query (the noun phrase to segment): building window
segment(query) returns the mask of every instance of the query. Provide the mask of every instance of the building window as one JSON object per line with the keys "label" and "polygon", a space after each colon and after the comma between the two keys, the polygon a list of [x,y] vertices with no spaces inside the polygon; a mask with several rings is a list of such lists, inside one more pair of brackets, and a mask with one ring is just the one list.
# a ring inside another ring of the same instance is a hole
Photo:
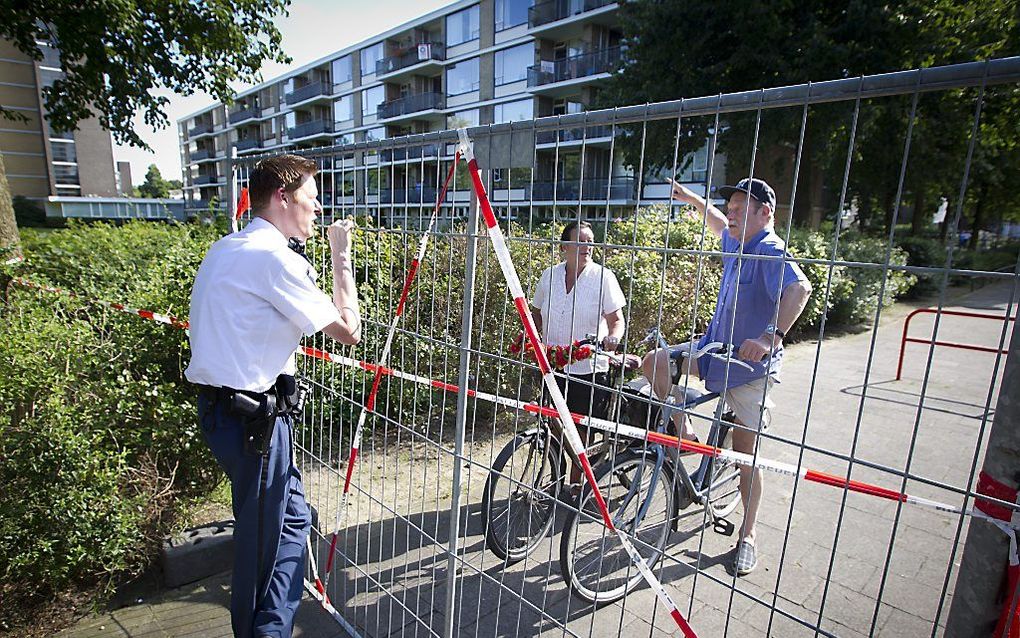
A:
{"label": "building window", "polygon": [[57,196],[65,196],[76,197],[81,195],[81,191],[80,186],[63,186],[57,185],[56,192]]}
{"label": "building window", "polygon": [[361,75],[364,76],[375,73],[376,69],[376,63],[384,57],[384,43],[380,42],[362,50],[360,54],[361,64]]}
{"label": "building window", "polygon": [[365,141],[368,142],[374,141],[378,141],[386,139],[386,131],[385,127],[380,127],[376,128],[365,130]]}
{"label": "building window", "polygon": [[348,55],[332,61],[331,65],[332,73],[332,80],[334,85],[339,85],[352,81],[352,70],[351,57]]}
{"label": "building window", "polygon": [[495,0],[495,30],[500,31],[514,27],[528,22],[528,10],[533,4],[533,0]]}
{"label": "building window", "polygon": [[58,185],[74,185],[79,184],[79,175],[77,166],[63,165],[53,165],[53,170],[55,179]]}
{"label": "building window", "polygon": [[478,39],[479,35],[479,6],[475,5],[469,8],[450,15],[446,17],[446,43],[448,47],[455,46],[470,41]]}
{"label": "building window", "polygon": [[448,116],[447,129],[456,129],[468,127],[474,127],[479,125],[479,109],[472,109],[454,113]]}
{"label": "building window", "polygon": [[495,105],[494,110],[494,123],[504,123],[514,121],[530,120],[534,118],[534,104],[531,98],[523,100]]}
{"label": "building window", "polygon": [[373,118],[377,116],[378,107],[385,99],[385,88],[383,85],[381,85],[362,91],[362,110],[363,118]]}
{"label": "building window", "polygon": [[477,57],[459,63],[453,66],[447,67],[447,96],[453,96],[458,95],[478,90],[479,86],[479,60]]}
{"label": "building window", "polygon": [[61,142],[53,141],[50,146],[52,157],[52,161],[65,162],[77,162],[76,147],[74,143]]}
{"label": "building window", "polygon": [[333,117],[336,124],[347,122],[353,119],[353,110],[352,106],[353,102],[351,95],[347,95],[334,101],[333,106]]}
{"label": "building window", "polygon": [[496,52],[494,57],[495,67],[495,85],[502,85],[527,79],[528,67],[534,64],[534,46],[531,42]]}

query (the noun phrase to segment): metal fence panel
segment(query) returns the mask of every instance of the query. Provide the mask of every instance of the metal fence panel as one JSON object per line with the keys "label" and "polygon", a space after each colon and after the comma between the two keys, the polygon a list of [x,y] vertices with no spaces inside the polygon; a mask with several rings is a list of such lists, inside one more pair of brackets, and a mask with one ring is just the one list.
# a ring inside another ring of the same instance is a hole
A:
{"label": "metal fence panel", "polygon": [[[1017,164],[995,155],[994,118],[1017,100],[1020,58],[1005,59],[471,128],[486,188],[529,296],[544,269],[560,262],[559,232],[565,222],[583,218],[595,226],[595,260],[615,272],[627,301],[624,352],[643,356],[642,336],[656,327],[675,345],[704,330],[716,305],[723,253],[710,230],[670,200],[669,176],[723,206],[714,188],[750,175],[766,177],[778,190],[775,231],[791,248],[792,257],[739,256],[738,273],[768,259],[797,263],[814,286],[775,389],[772,427],[758,436],[749,461],[767,470],[748,479],[765,493],[757,517],[758,568],[742,578],[730,568],[744,508],[717,517],[689,498],[682,473],[695,474],[702,455],[656,455],[669,430],[648,438],[606,433],[596,474],[607,477],[611,505],[653,490],[641,474],[623,469],[624,449],[663,461],[646,466],[678,509],[673,515],[648,496],[648,520],[670,529],[654,570],[700,636],[942,635],[954,590],[963,536],[974,519],[958,510],[972,507],[1020,284],[1015,254],[998,273],[987,264],[999,248],[993,236],[975,227],[977,250],[963,250],[961,221],[975,216],[992,178],[1018,184]],[[575,493],[562,441],[549,426],[534,360],[510,349],[521,327],[488,238],[478,225],[467,167],[456,168],[451,189],[439,204],[439,226],[409,296],[355,472],[351,499],[334,530],[352,434],[417,247],[453,157],[457,132],[447,131],[299,152],[317,161],[324,224],[351,214],[359,223],[354,259],[365,324],[362,345],[348,349],[319,334],[306,345],[335,357],[306,356],[301,369],[315,389],[298,437],[298,462],[317,521],[313,534],[316,566],[323,570],[333,531],[339,538],[328,595],[337,617],[362,636],[661,635],[677,628],[651,590],[642,584],[608,605],[585,602],[566,587],[563,562],[578,561],[585,541],[562,541],[567,518],[594,519]],[[544,528],[530,552],[509,560],[491,551],[500,541],[492,510],[524,502],[522,524]],[[621,408],[608,420],[655,431],[624,410],[639,404],[620,379],[604,388]],[[910,290],[934,311],[916,320],[925,345],[902,340]],[[709,403],[689,412],[703,441],[717,416]],[[320,236],[311,252],[329,289],[327,244]],[[233,167],[238,188],[245,185],[257,157],[238,160]],[[529,460],[549,453],[551,479],[537,480]],[[943,234],[914,217],[943,214]],[[992,319],[962,319],[953,313],[977,308]],[[907,351],[905,372],[899,380],[895,352]],[[502,481],[507,493],[485,493],[492,481]],[[924,499],[950,506],[941,512]]]}

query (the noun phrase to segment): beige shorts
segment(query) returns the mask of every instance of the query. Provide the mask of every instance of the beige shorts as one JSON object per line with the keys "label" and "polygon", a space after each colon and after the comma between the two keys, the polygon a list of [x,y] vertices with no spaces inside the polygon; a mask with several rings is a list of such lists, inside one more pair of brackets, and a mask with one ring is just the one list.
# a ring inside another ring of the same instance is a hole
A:
{"label": "beige shorts", "polygon": [[772,387],[776,382],[774,377],[770,375],[739,386],[727,389],[725,396],[726,406],[744,426],[763,432],[769,429],[771,422],[771,410],[776,406],[770,396]]}
{"label": "beige shorts", "polygon": [[[727,409],[735,414],[736,418],[746,427],[764,432],[768,429],[771,423],[771,410],[775,405],[770,396],[772,386],[778,382],[773,374],[739,386],[729,388],[724,395]],[[670,374],[674,384],[674,390],[683,383],[681,361],[690,361],[681,357],[680,353],[692,350],[690,344],[679,344],[670,348]],[[697,365],[692,365],[691,373],[700,378]],[[682,401],[681,392],[677,392],[677,399]]]}

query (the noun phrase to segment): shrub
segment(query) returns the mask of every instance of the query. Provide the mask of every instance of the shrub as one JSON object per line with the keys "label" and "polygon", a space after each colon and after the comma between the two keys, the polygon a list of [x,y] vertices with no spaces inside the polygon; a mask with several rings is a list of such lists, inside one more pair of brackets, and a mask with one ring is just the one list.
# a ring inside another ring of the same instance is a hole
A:
{"label": "shrub", "polygon": [[[945,267],[946,251],[941,242],[937,239],[929,237],[907,235],[897,238],[897,246],[907,253],[907,265],[927,267]],[[906,292],[905,296],[911,298],[918,298],[933,294],[938,291],[943,275],[936,273],[923,273],[915,274],[916,280],[915,284]]]}
{"label": "shrub", "polygon": [[869,324],[874,318],[881,302],[883,307],[888,307],[907,292],[915,283],[917,277],[902,270],[886,269],[885,265],[894,266],[907,265],[907,252],[895,246],[890,251],[886,240],[857,234],[848,234],[841,239],[837,257],[840,261],[857,262],[868,265],[845,265],[847,275],[853,282],[853,287],[849,294],[836,299],[828,320],[836,324],[853,325]]}
{"label": "shrub", "polygon": [[[204,494],[221,476],[197,433],[193,387],[183,381],[182,371],[188,357],[185,332],[66,297],[11,286],[0,315],[4,328],[0,342],[0,420],[5,423],[0,442],[0,564],[5,597],[13,601],[43,600],[68,584],[90,585],[107,583],[113,574],[138,571],[152,555],[153,544],[168,530],[175,496]],[[71,224],[67,230],[44,233],[22,228],[26,265],[20,268],[26,277],[95,298],[124,301],[131,305],[176,315],[186,315],[188,295],[197,265],[218,232],[204,225],[168,225],[134,222],[120,226]],[[5,604],[0,622],[17,625],[19,606]]]}

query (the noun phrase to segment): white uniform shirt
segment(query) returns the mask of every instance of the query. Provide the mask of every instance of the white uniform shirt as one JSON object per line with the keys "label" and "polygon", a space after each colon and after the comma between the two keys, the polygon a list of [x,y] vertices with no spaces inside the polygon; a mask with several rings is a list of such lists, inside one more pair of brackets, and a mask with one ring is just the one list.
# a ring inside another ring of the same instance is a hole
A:
{"label": "white uniform shirt", "polygon": [[[608,326],[604,316],[623,308],[627,303],[614,272],[590,261],[579,274],[576,283],[570,292],[566,292],[566,261],[544,270],[536,285],[532,305],[541,312],[543,340],[546,345],[568,346],[576,340],[584,339],[587,334],[595,334],[601,339],[608,335]],[[570,374],[590,374],[593,370],[592,358],[568,365],[564,371]],[[608,370],[608,360],[599,356],[593,371],[602,372]]]}
{"label": "white uniform shirt", "polygon": [[286,238],[276,227],[257,216],[242,230],[220,239],[208,251],[197,273],[190,304],[190,341],[192,357],[184,376],[193,383],[255,391],[267,390],[281,373],[293,374],[295,370],[294,354],[303,335],[312,335],[341,317],[330,298],[316,286],[317,273],[305,259],[288,248]]}

